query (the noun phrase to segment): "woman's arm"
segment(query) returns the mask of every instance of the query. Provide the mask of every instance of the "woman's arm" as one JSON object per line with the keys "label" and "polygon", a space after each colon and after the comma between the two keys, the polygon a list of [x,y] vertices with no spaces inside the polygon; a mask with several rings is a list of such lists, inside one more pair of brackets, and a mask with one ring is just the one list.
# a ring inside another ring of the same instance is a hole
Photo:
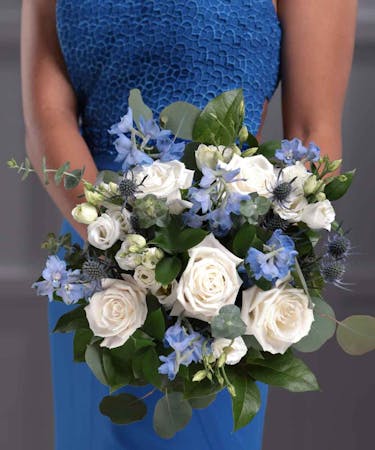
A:
{"label": "woman's arm", "polygon": [[354,43],[357,5],[357,0],[278,0],[278,11],[283,30],[283,37],[281,63],[282,79],[282,102],[284,133],[285,138],[299,137],[306,142],[313,140],[321,148],[322,154],[326,154],[332,159],[340,159],[342,154],[341,131],[342,111],[351,67]]}
{"label": "woman's arm", "polygon": [[[57,168],[67,161],[71,163],[71,169],[86,167],[84,178],[91,182],[95,180],[97,171],[89,150],[79,132],[78,124],[76,99],[72,88],[68,80],[57,37],[55,21],[55,0],[24,0],[22,11],[21,53],[23,105],[26,136],[26,149],[32,164],[42,179],[41,166],[42,157],[45,156],[49,167]],[[76,197],[84,192],[82,185],[71,191],[67,191],[51,182],[46,188],[53,200],[64,215],[85,239],[87,226],[81,225],[74,221],[71,215],[72,208],[81,201]]]}

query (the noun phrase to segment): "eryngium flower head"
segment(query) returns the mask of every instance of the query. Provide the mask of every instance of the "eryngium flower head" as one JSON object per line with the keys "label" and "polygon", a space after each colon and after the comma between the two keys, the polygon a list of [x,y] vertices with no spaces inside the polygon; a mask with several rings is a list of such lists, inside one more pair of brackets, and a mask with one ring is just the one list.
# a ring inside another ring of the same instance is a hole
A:
{"label": "eryngium flower head", "polygon": [[338,233],[331,233],[328,238],[327,249],[330,256],[335,259],[340,259],[344,258],[348,255],[351,248],[351,244],[349,239],[345,236]]}
{"label": "eryngium flower head", "polygon": [[86,261],[85,261],[82,266],[82,272],[84,276],[88,281],[92,281],[97,280],[104,278],[107,278],[109,274],[108,267],[105,263],[97,259],[90,259]]}
{"label": "eryngium flower head", "polygon": [[273,196],[274,199],[279,202],[283,202],[287,200],[289,196],[292,191],[292,182],[281,182],[276,185],[272,192]]}
{"label": "eryngium flower head", "polygon": [[325,258],[321,261],[320,267],[320,271],[323,278],[327,283],[332,283],[336,285],[339,285],[344,275],[346,269],[345,265],[342,260],[337,260],[329,257]]}
{"label": "eryngium flower head", "polygon": [[284,231],[288,228],[289,224],[290,223],[286,220],[282,219],[279,215],[274,213],[270,211],[264,218],[263,223],[264,227],[272,231],[275,231],[276,229],[280,229]]}

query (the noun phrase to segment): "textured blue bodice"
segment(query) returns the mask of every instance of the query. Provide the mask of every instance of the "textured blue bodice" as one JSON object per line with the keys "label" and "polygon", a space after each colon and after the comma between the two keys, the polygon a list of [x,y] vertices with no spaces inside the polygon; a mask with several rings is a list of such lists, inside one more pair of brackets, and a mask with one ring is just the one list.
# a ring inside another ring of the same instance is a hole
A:
{"label": "textured blue bodice", "polygon": [[264,101],[271,98],[279,79],[280,24],[271,0],[57,0],[57,28],[61,46],[71,81],[77,96],[83,135],[95,159],[100,161],[104,151],[107,157],[114,155],[113,138],[106,131],[126,112],[129,89],[140,88],[145,102],[156,113],[160,113],[163,107],[174,101],[183,100],[202,108],[211,98],[226,90],[243,87],[247,109],[245,122],[253,133],[258,132]]}

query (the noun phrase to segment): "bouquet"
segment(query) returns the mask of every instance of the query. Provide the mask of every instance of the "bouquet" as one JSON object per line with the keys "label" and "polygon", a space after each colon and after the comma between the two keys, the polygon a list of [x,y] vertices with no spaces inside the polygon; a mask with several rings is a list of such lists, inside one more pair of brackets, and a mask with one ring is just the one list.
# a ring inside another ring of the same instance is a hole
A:
{"label": "bouquet", "polygon": [[[154,429],[162,438],[170,438],[190,421],[193,408],[207,408],[221,389],[228,389],[232,399],[234,431],[251,422],[261,405],[257,381],[298,392],[318,390],[319,386],[313,373],[293,352],[314,352],[336,333],[340,346],[350,354],[361,354],[374,349],[374,317],[354,316],[338,322],[330,305],[321,296],[326,282],[347,289],[344,277],[346,260],[352,249],[347,233],[336,219],[332,202],[343,196],[353,181],[354,171],[333,175],[341,163],[320,155],[319,147],[311,141],[306,147],[297,139],[258,143],[243,124],[245,110],[242,89],[235,89],[221,94],[208,103],[203,110],[185,102],[172,103],[161,112],[158,122],[143,101],[139,90],[131,90],[127,114],[108,130],[113,137],[119,171],[101,171],[94,185],[83,179],[84,169],[70,170],[69,161],[57,169],[49,169],[44,159],[43,167],[46,183],[53,172],[55,182],[71,189],[83,182],[85,199],[72,210],[75,221],[87,225],[88,240],[83,247],[72,243],[70,234],[57,237],[51,233],[43,246],[51,252],[41,277],[33,285],[39,295],[46,295],[50,300],[74,306],[59,319],[53,331],[62,333],[74,332],[74,360],[88,365],[99,381],[110,389],[100,405],[100,411],[115,423],[125,424],[141,420],[147,412],[143,399],[119,390],[125,386],[149,384],[164,394],[157,403],[154,414]],[[8,164],[26,176],[33,170],[27,158],[21,165],[13,159]]]}

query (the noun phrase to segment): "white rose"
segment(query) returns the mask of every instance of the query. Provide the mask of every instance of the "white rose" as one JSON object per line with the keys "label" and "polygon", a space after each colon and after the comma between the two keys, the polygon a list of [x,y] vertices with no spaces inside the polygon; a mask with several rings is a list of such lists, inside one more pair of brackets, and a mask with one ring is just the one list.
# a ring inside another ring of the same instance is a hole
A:
{"label": "white rose", "polygon": [[307,297],[303,290],[290,287],[288,281],[284,281],[271,290],[264,291],[255,286],[243,291],[243,300],[242,304],[241,317],[247,326],[246,334],[254,335],[261,346],[263,350],[275,354],[279,353],[283,354],[291,345],[298,342],[309,333],[314,318],[312,309],[309,308],[309,302]]}
{"label": "white rose", "polygon": [[138,184],[142,184],[139,188],[140,192],[137,193],[137,198],[142,198],[148,194],[152,194],[159,198],[163,198],[167,200],[167,205],[171,205],[172,209],[176,207],[176,201],[181,199],[180,189],[188,189],[192,185],[194,173],[193,170],[186,169],[185,165],[181,161],[173,160],[175,161],[165,162],[156,161],[149,165],[136,167],[133,172],[135,176],[135,182]]}
{"label": "white rose", "polygon": [[143,325],[147,316],[146,292],[136,284],[133,278],[128,275],[123,275],[124,280],[110,279],[103,279],[102,282],[103,291],[99,291],[92,295],[89,305],[85,307],[85,311],[90,328],[96,336],[105,338],[101,344],[102,347],[115,348],[123,345],[127,340],[137,329]]}
{"label": "white rose", "polygon": [[331,224],[335,219],[335,212],[329,200],[325,200],[310,204],[306,206],[302,214],[301,219],[304,222],[313,230],[325,229],[329,231],[331,230]]}
{"label": "white rose", "polygon": [[130,234],[134,232],[131,222],[131,213],[125,208],[119,207],[113,207],[107,210],[107,214],[111,217],[119,222],[120,226],[120,234],[119,239],[124,240],[128,234]]}
{"label": "white rose", "polygon": [[160,283],[156,281],[155,276],[155,270],[148,268],[141,264],[135,268],[134,275],[133,274],[134,279],[139,286],[152,292],[153,293],[159,289],[161,285]]}
{"label": "white rose", "polygon": [[262,155],[257,155],[243,158],[235,153],[228,164],[221,164],[221,166],[228,170],[240,169],[240,171],[236,178],[238,181],[228,183],[228,188],[229,190],[243,194],[257,193],[262,196],[269,197],[272,195],[271,191],[276,181],[276,177],[273,165]]}
{"label": "white rose", "polygon": [[93,246],[102,250],[105,250],[113,246],[114,243],[119,239],[120,233],[120,223],[108,215],[104,213],[93,222],[88,225],[88,242]]}
{"label": "white rose", "polygon": [[160,249],[156,247],[152,247],[147,249],[143,254],[142,252],[142,264],[146,267],[150,269],[155,269],[156,266],[159,261],[163,258],[164,254],[163,250]]}
{"label": "white rose", "polygon": [[215,169],[219,161],[229,162],[233,155],[234,151],[231,147],[227,147],[223,145],[216,146],[214,145],[210,145],[200,144],[195,152],[195,157],[197,165],[200,170],[204,167]]}
{"label": "white rose", "polygon": [[210,323],[212,318],[218,314],[222,306],[230,304],[234,304],[242,281],[237,272],[236,267],[243,261],[228,250],[211,234],[210,234],[199,244],[188,251],[190,257],[187,266],[180,279],[177,291],[177,300],[173,307],[171,314],[178,315],[183,312],[185,316],[197,318]]}
{"label": "white rose", "polygon": [[78,205],[73,209],[71,213],[74,219],[78,222],[84,224],[89,224],[96,220],[98,216],[97,210],[96,207],[89,203],[84,202]]}
{"label": "white rose", "polygon": [[167,309],[171,309],[176,301],[177,297],[177,290],[178,284],[177,280],[173,280],[172,283],[167,286],[162,285],[154,292],[153,293],[157,298],[160,304],[161,304]]}
{"label": "white rose", "polygon": [[244,341],[243,341],[242,337],[236,337],[233,341],[229,339],[223,338],[218,338],[213,341],[212,346],[212,350],[213,356],[218,360],[225,350],[226,355],[226,359],[225,363],[229,365],[233,365],[238,364],[241,359],[247,354],[247,348]]}

